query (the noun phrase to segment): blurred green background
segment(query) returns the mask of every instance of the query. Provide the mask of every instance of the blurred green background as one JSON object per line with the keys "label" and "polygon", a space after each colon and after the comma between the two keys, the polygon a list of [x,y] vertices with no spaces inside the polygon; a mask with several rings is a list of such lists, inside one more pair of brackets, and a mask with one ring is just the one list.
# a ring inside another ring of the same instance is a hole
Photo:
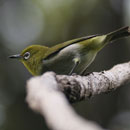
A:
{"label": "blurred green background", "polygon": [[[130,25],[130,0],[0,0],[0,130],[48,130],[44,120],[40,115],[31,111],[25,101],[26,94],[25,85],[26,87],[26,82],[31,76],[21,63],[17,61],[8,59],[9,55],[18,53],[27,46],[33,44],[40,44],[50,46],[75,38],[88,35],[97,34],[103,34],[114,30],[123,26]],[[130,130],[130,83],[112,92],[107,94],[98,95],[88,100],[73,104],[74,109],[83,117],[94,121],[98,123],[103,127],[107,129],[116,130]],[[122,39],[105,47],[98,55],[96,59],[88,69],[88,72],[96,71],[100,71],[110,69],[114,65],[121,63],[126,62],[130,60],[130,38]]]}

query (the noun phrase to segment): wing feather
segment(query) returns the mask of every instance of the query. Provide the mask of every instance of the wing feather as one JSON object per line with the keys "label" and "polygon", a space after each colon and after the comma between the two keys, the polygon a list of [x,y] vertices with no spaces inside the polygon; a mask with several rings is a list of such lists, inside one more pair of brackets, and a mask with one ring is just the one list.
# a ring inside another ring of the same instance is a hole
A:
{"label": "wing feather", "polygon": [[54,46],[49,49],[48,53],[46,53],[46,55],[44,59],[45,60],[47,60],[56,55],[63,49],[68,46],[79,42],[84,41],[91,38],[98,36],[99,35],[90,35],[92,36],[88,36],[75,39],[69,41],[59,44],[58,44]]}

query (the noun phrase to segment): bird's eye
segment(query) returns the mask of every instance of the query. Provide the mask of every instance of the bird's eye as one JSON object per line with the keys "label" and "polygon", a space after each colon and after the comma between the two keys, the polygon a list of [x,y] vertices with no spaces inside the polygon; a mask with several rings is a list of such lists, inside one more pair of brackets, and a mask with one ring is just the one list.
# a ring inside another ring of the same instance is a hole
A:
{"label": "bird's eye", "polygon": [[29,59],[30,55],[29,51],[28,53],[27,51],[24,55],[24,59],[26,60]]}

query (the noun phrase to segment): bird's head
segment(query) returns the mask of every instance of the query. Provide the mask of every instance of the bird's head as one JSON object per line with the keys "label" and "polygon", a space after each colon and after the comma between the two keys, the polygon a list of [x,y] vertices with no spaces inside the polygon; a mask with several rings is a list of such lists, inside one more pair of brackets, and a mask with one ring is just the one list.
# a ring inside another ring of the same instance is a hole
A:
{"label": "bird's head", "polygon": [[25,66],[32,75],[40,75],[41,73],[42,65],[42,61],[45,56],[47,51],[48,51],[49,48],[45,46],[37,45],[32,45],[30,46],[29,46],[22,51],[21,54],[18,54],[9,56],[9,58],[16,59],[20,60]]}

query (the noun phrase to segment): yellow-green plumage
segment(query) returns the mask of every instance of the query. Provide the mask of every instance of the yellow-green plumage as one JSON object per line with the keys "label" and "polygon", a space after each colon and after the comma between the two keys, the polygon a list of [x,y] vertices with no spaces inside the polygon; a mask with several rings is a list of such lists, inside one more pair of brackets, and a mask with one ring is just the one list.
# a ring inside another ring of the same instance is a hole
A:
{"label": "yellow-green plumage", "polygon": [[33,45],[28,47],[23,50],[21,54],[17,55],[10,56],[10,58],[20,58],[18,59],[22,62],[32,75],[40,75],[45,72],[48,71],[53,71],[57,73],[58,74],[70,74],[72,73],[83,74],[88,66],[91,64],[95,57],[98,52],[108,43],[123,37],[129,36],[130,34],[129,27],[125,27],[105,35],[95,35],[79,38],[62,43],[49,48],[49,47],[38,45]]}
{"label": "yellow-green plumage", "polygon": [[[31,73],[33,74],[31,75],[39,75],[40,73],[38,72],[40,72],[42,68],[40,67],[43,67],[38,65],[41,64],[42,64],[42,60],[41,57],[43,57],[44,58],[46,53],[49,49],[49,48],[44,46],[38,45],[34,45],[30,46],[22,51],[21,56],[25,56],[23,55],[27,52],[30,52],[31,56],[32,57],[28,60],[26,60],[23,58],[20,59],[21,61],[29,71]],[[31,49],[34,48],[36,49]]]}

